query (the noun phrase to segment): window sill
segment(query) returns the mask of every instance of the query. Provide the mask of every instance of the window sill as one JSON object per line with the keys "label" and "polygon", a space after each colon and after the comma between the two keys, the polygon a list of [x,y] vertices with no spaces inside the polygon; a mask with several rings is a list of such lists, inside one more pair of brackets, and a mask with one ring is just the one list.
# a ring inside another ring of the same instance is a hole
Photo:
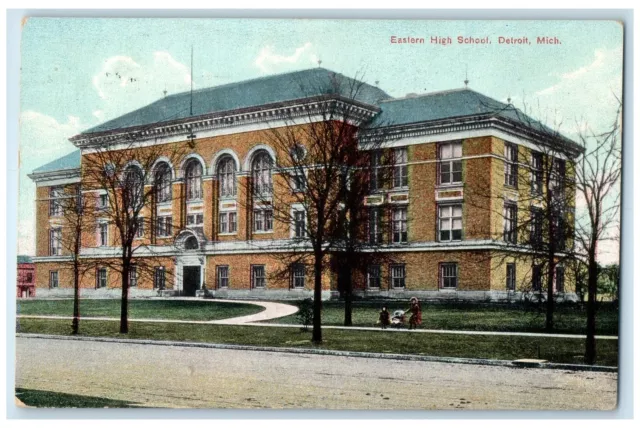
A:
{"label": "window sill", "polygon": [[219,231],[218,236],[236,236],[237,234],[237,232],[220,232]]}
{"label": "window sill", "polygon": [[273,230],[269,230],[271,231],[254,231],[251,233],[256,234],[270,234],[274,233]]}
{"label": "window sill", "polygon": [[436,189],[447,189],[461,187],[464,185],[464,182],[457,182],[453,183],[445,183],[437,184]]}

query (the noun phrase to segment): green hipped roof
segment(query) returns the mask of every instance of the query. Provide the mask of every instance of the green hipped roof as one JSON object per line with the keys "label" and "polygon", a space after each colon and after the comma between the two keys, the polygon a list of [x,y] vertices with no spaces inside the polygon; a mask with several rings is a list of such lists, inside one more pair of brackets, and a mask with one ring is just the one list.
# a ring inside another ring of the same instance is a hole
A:
{"label": "green hipped roof", "polygon": [[74,169],[80,168],[80,164],[81,160],[80,150],[76,150],[64,156],[35,169],[33,172],[34,174],[41,173],[63,170]]}
{"label": "green hipped roof", "polygon": [[[190,115],[191,94],[189,91],[167,96],[151,104],[87,130],[83,134],[102,132],[122,128],[132,127],[208,114],[283,102],[335,93],[337,89],[340,94],[348,98],[352,98],[350,88],[355,80],[329,70],[319,67],[300,71],[274,75],[207,88],[193,91],[193,115]],[[375,106],[383,99],[391,98],[388,94],[374,86],[364,83],[358,90],[355,100]]]}
{"label": "green hipped roof", "polygon": [[[370,127],[400,125],[443,120],[468,116],[493,115],[502,117],[534,127],[544,126],[512,106],[498,101],[468,88],[452,90],[385,100],[379,104],[381,111],[371,123]],[[547,127],[546,132],[552,132]]]}
{"label": "green hipped roof", "polygon": [[[553,131],[511,106],[467,88],[396,98],[392,98],[383,90],[365,83],[359,89],[356,101],[379,107],[380,111],[367,127],[371,128],[433,122],[449,119],[477,116],[497,116],[552,135]],[[259,106],[335,93],[337,80],[340,95],[351,98],[349,86],[354,83],[353,79],[323,68],[316,68],[275,75],[193,91],[193,116]],[[189,118],[190,91],[165,97],[149,105],[87,130],[83,134],[102,132],[116,129],[146,125],[160,122]],[[80,167],[80,151],[78,150],[34,170],[34,174]],[[566,142],[579,146],[565,138]]]}

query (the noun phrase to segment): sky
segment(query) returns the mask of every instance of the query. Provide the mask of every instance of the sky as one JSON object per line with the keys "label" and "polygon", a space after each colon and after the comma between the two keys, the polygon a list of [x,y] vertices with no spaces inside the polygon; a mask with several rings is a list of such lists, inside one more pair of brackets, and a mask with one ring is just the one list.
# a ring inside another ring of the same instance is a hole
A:
{"label": "sky", "polygon": [[[35,255],[35,185],[26,175],[38,167],[76,149],[67,139],[94,126],[152,102],[168,94],[189,90],[191,51],[193,45],[193,88],[208,87],[278,73],[321,66],[349,76],[364,74],[364,81],[377,84],[393,97],[460,88],[467,77],[470,88],[504,102],[510,98],[517,107],[526,106],[532,114],[571,138],[587,126],[596,131],[605,130],[614,120],[617,97],[622,93],[622,25],[613,21],[441,21],[419,20],[299,20],[55,18],[29,18],[23,26],[21,45],[20,120],[20,156],[18,224],[18,254]],[[604,243],[600,250],[600,262],[607,264],[618,260],[617,243]],[[424,44],[391,44],[391,36],[425,38]],[[457,44],[458,36],[491,40],[490,44]],[[499,43],[500,37],[526,39],[531,43],[519,44]],[[562,44],[536,44],[537,37],[557,38]],[[432,37],[452,38],[449,45],[430,43]]]}

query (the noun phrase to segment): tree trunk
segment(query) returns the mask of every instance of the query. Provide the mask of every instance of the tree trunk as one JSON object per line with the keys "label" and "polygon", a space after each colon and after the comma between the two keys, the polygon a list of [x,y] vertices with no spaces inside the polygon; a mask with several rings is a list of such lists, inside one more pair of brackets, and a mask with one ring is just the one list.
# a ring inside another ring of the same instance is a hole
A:
{"label": "tree trunk", "polygon": [[312,342],[316,344],[322,343],[321,317],[322,305],[321,295],[322,289],[322,254],[315,253],[314,269],[314,289],[313,312],[313,321]]}
{"label": "tree trunk", "polygon": [[555,264],[553,260],[554,259],[550,259],[548,264],[547,283],[547,292],[546,313],[546,317],[545,330],[549,332],[553,331],[554,327],[554,318],[553,320],[555,302],[554,297],[553,283],[554,277]]}
{"label": "tree trunk", "polygon": [[79,319],[80,315],[79,310],[79,264],[77,258],[74,261],[74,303],[73,310],[72,333],[73,335],[77,335],[79,332]]}
{"label": "tree trunk", "polygon": [[128,296],[129,264],[124,261],[123,265],[121,283],[122,288],[121,307],[120,330],[120,334],[128,334]]}
{"label": "tree trunk", "polygon": [[588,263],[588,280],[587,319],[587,333],[585,347],[585,363],[593,365],[596,360],[596,343],[595,339],[596,327],[597,275],[597,266],[595,256],[595,251],[590,251]]}
{"label": "tree trunk", "polygon": [[344,326],[352,326],[352,311],[353,291],[353,287],[351,269],[347,266],[343,266],[342,272],[343,276],[344,286],[345,313],[344,316]]}

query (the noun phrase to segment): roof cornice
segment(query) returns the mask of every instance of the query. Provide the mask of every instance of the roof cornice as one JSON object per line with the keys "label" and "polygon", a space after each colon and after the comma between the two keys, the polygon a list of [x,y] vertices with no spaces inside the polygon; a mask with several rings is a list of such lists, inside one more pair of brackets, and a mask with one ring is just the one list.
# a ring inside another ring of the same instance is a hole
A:
{"label": "roof cornice", "polygon": [[73,168],[71,169],[63,169],[51,171],[35,172],[26,175],[32,180],[37,183],[53,181],[60,180],[67,180],[71,181],[80,178],[80,168]]}
{"label": "roof cornice", "polygon": [[159,122],[150,125],[121,128],[102,132],[82,134],[77,135],[69,139],[75,146],[81,149],[127,143],[139,142],[151,139],[166,137],[207,130],[212,130],[248,124],[291,119],[327,112],[326,103],[337,102],[336,108],[341,109],[348,105],[354,107],[349,112],[349,119],[358,122],[368,121],[380,111],[379,107],[360,102],[335,94],[325,95],[260,106],[212,113],[178,120]]}
{"label": "roof cornice", "polygon": [[[400,138],[415,137],[481,129],[494,128],[525,138],[532,140],[544,146],[549,146],[553,143],[560,143],[564,152],[575,158],[585,150],[573,141],[561,135],[550,135],[499,116],[491,114],[480,115],[457,117],[441,120],[398,125],[391,125],[371,128],[363,131],[360,136],[360,144],[365,147],[370,140],[383,138],[385,140],[392,141]],[[375,131],[375,136],[370,137],[366,135]]]}

